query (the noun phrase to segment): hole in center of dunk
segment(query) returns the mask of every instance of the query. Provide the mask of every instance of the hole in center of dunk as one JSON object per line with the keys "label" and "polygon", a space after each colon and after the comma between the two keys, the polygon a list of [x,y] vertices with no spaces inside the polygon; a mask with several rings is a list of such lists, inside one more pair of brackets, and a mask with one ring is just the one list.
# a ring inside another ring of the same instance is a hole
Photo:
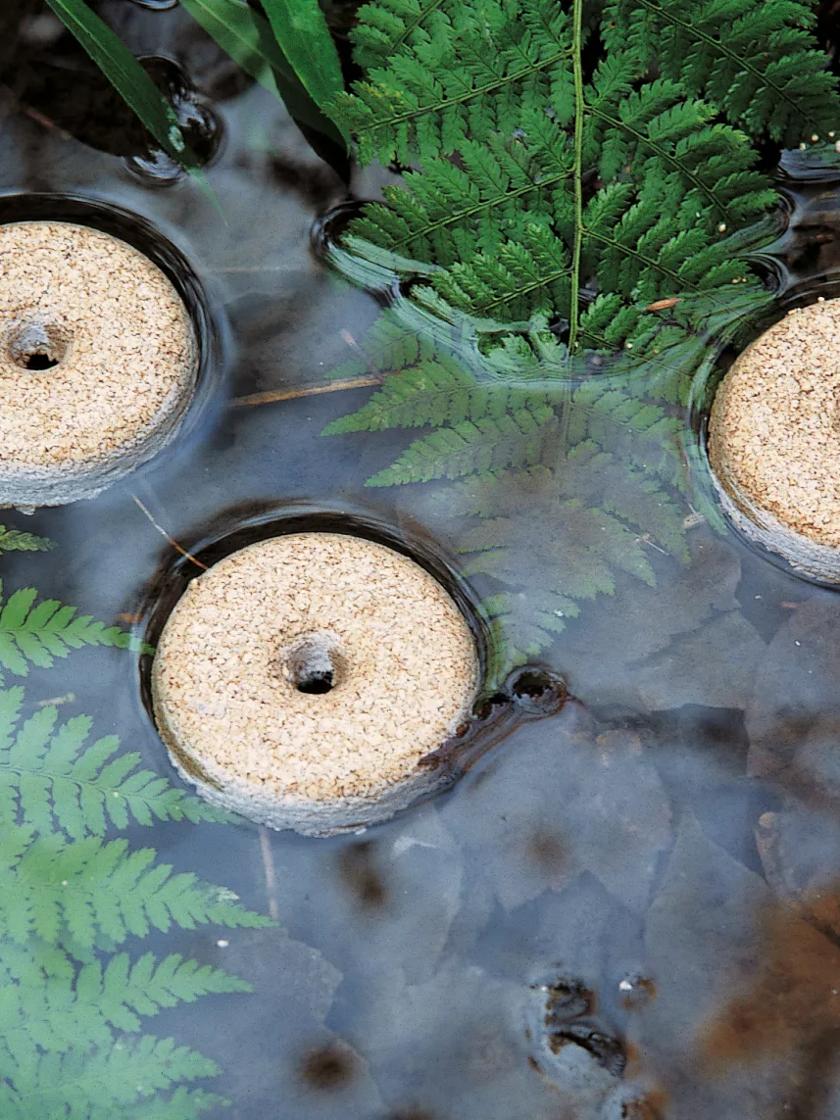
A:
{"label": "hole in center of dunk", "polygon": [[333,690],[341,682],[345,667],[344,659],[339,652],[337,641],[334,636],[327,633],[320,632],[301,635],[287,650],[283,659],[284,676],[293,684],[297,691],[309,695],[323,695]]}
{"label": "hole in center of dunk", "polygon": [[24,370],[34,372],[46,371],[59,365],[66,355],[68,347],[68,340],[64,332],[60,328],[40,322],[35,322],[16,327],[7,344],[7,355],[15,365]]}

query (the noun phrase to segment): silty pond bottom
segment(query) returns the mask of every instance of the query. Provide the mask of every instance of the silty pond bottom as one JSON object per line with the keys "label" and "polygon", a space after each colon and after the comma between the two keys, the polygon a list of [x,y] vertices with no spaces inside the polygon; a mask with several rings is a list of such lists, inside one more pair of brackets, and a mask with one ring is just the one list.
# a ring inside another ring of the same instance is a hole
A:
{"label": "silty pond bottom", "polygon": [[[839,597],[754,549],[721,518],[710,524],[710,485],[703,450],[705,389],[657,449],[682,467],[684,488],[675,495],[686,554],[664,547],[656,501],[622,521],[628,563],[539,656],[543,666],[567,682],[570,695],[553,716],[510,724],[450,790],[363,834],[316,841],[239,822],[128,821],[114,833],[178,869],[227,887],[273,925],[229,929],[220,920],[133,931],[118,945],[131,955],[180,953],[242,977],[253,989],[159,1011],[143,1027],[215,1060],[220,1076],[196,1083],[229,1099],[207,1115],[245,1120],[469,1120],[827,1118],[840,1115],[840,934]],[[271,511],[294,508],[385,525],[397,536],[428,539],[442,555],[457,556],[465,517],[444,486],[364,487],[405,448],[404,432],[320,435],[325,426],[363,403],[382,373],[366,366],[360,340],[379,312],[378,299],[341,281],[309,244],[315,223],[347,196],[347,184],[312,149],[280,106],[239,74],[175,7],[127,4],[120,30],[138,53],[177,59],[216,130],[207,176],[216,200],[187,178],[163,187],[140,144],[130,151],[84,101],[84,80],[74,75],[82,111],[52,105],[28,47],[6,74],[0,154],[4,213],[19,219],[37,209],[71,221],[82,198],[115,215],[132,214],[152,256],[156,229],[189,262],[210,313],[203,344],[213,351],[212,389],[164,454],[91,501],[22,515],[4,510],[4,524],[54,540],[51,553],[8,552],[0,557],[5,593],[25,586],[142,635],[178,546],[189,553]],[[115,735],[147,768],[177,783],[144,702],[138,653],[89,647],[49,667],[28,665],[20,718],[57,708],[60,722],[88,713],[96,736]],[[623,511],[615,457],[595,454],[577,465],[567,503],[529,519],[540,488],[511,494],[495,525],[508,568],[518,576],[507,626],[524,622],[550,576],[559,586],[589,562],[577,504]],[[840,292],[840,183],[807,177],[807,159],[788,162],[789,220],[760,263],[778,281],[780,309]],[[37,958],[45,933],[4,918],[3,934]],[[372,175],[354,170],[351,188],[359,199],[376,193]],[[499,589],[491,578],[467,572],[464,578],[481,596]],[[130,1051],[136,1027],[120,1019],[108,1027]],[[60,893],[62,883],[35,869],[34,887]],[[351,360],[356,366],[336,392],[328,376]],[[90,948],[106,960],[115,941]]]}

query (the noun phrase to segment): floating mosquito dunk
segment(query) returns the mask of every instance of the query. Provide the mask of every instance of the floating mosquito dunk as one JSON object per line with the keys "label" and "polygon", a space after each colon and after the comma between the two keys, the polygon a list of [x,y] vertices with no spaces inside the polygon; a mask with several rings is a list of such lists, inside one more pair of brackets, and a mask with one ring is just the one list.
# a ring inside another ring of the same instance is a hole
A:
{"label": "floating mosquito dunk", "polygon": [[174,435],[191,400],[196,379],[198,349],[189,313],[165,274],[137,249],[110,235],[90,227],[55,221],[29,221],[0,225],[0,505],[31,507],[62,504],[92,496],[157,452]]}
{"label": "floating mosquito dunk", "polygon": [[746,535],[786,558],[796,569],[825,580],[840,581],[840,477],[837,454],[840,431],[840,300],[830,300],[792,311],[757,339],[734,363],[717,391],[710,418],[709,453],[722,501],[730,516]]}
{"label": "floating mosquito dunk", "polygon": [[152,668],[152,697],[157,725],[178,770],[209,800],[275,828],[323,836],[386,819],[440,782],[440,772],[419,763],[452,735],[471,709],[478,686],[478,662],[472,630],[454,600],[431,574],[404,554],[367,539],[325,531],[282,535],[249,546],[225,558],[190,583],[164,625]]}

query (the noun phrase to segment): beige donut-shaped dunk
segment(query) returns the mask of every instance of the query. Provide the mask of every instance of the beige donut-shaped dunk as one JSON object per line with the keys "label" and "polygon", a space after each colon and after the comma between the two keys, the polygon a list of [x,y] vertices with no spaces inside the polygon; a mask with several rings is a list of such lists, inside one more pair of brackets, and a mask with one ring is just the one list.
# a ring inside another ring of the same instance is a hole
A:
{"label": "beige donut-shaped dunk", "polygon": [[840,581],[840,300],[830,300],[794,310],[759,337],[734,363],[717,391],[710,418],[709,439],[710,459],[724,506],[745,534],[787,558],[796,569],[821,578]]}
{"label": "beige donut-shaped dunk", "polygon": [[56,221],[31,221],[0,225],[0,505],[35,506],[63,504],[92,496],[157,452],[175,434],[193,394],[197,367],[197,344],[189,314],[170,281],[146,256],[125,242],[94,228]]}
{"label": "beige donut-shaped dunk", "polygon": [[406,556],[372,540],[336,533],[302,532],[261,541],[227,557],[190,583],[165,624],[152,667],[152,695],[157,726],[178,771],[212,802],[275,828],[322,836],[384,820],[439,783],[440,772],[419,763],[451,736],[470,710],[478,687],[478,663],[472,631],[454,600],[432,575]]}

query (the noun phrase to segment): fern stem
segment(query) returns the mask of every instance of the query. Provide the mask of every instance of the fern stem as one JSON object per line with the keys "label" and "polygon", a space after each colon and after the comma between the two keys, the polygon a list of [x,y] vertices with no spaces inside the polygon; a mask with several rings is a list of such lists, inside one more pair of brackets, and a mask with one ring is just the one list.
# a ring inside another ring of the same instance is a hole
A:
{"label": "fern stem", "polygon": [[259,827],[259,842],[265,882],[270,917],[277,923],[280,919],[280,909],[278,899],[278,889],[276,872],[270,838],[267,829],[263,826]]}
{"label": "fern stem", "polygon": [[[700,291],[698,285],[681,277],[677,272],[661,264],[657,260],[602,234],[597,233],[579,223],[576,228],[575,245],[582,244],[584,235],[629,257],[640,261],[675,283],[678,291],[689,290]],[[570,354],[580,329],[578,310],[580,286],[578,274],[580,258],[578,254],[578,264],[572,266],[571,287],[575,301],[572,306],[576,313],[572,316],[570,308],[570,328],[568,349]],[[568,268],[541,277],[532,283],[518,287],[516,293],[519,298],[534,291],[547,288],[556,281],[568,275]],[[506,293],[493,300],[480,305],[481,315],[487,315],[494,309],[508,302],[510,296]]]}
{"label": "fern stem", "polygon": [[575,98],[574,145],[574,204],[575,224],[574,239],[572,251],[569,314],[568,354],[572,356],[577,344],[580,311],[579,306],[580,276],[583,236],[583,140],[585,113],[584,90],[582,59],[583,40],[582,31],[583,0],[573,0],[573,74]]}
{"label": "fern stem", "polygon": [[388,374],[372,374],[370,375],[344,379],[300,387],[264,391],[235,398],[230,403],[232,408],[251,407],[343,391],[350,391],[361,388],[380,386]]}
{"label": "fern stem", "polygon": [[177,552],[201,570],[206,571],[208,566],[194,556],[180,545],[154,518],[149,510],[137,495],[132,494],[133,501],[153,526],[169,543]]}

